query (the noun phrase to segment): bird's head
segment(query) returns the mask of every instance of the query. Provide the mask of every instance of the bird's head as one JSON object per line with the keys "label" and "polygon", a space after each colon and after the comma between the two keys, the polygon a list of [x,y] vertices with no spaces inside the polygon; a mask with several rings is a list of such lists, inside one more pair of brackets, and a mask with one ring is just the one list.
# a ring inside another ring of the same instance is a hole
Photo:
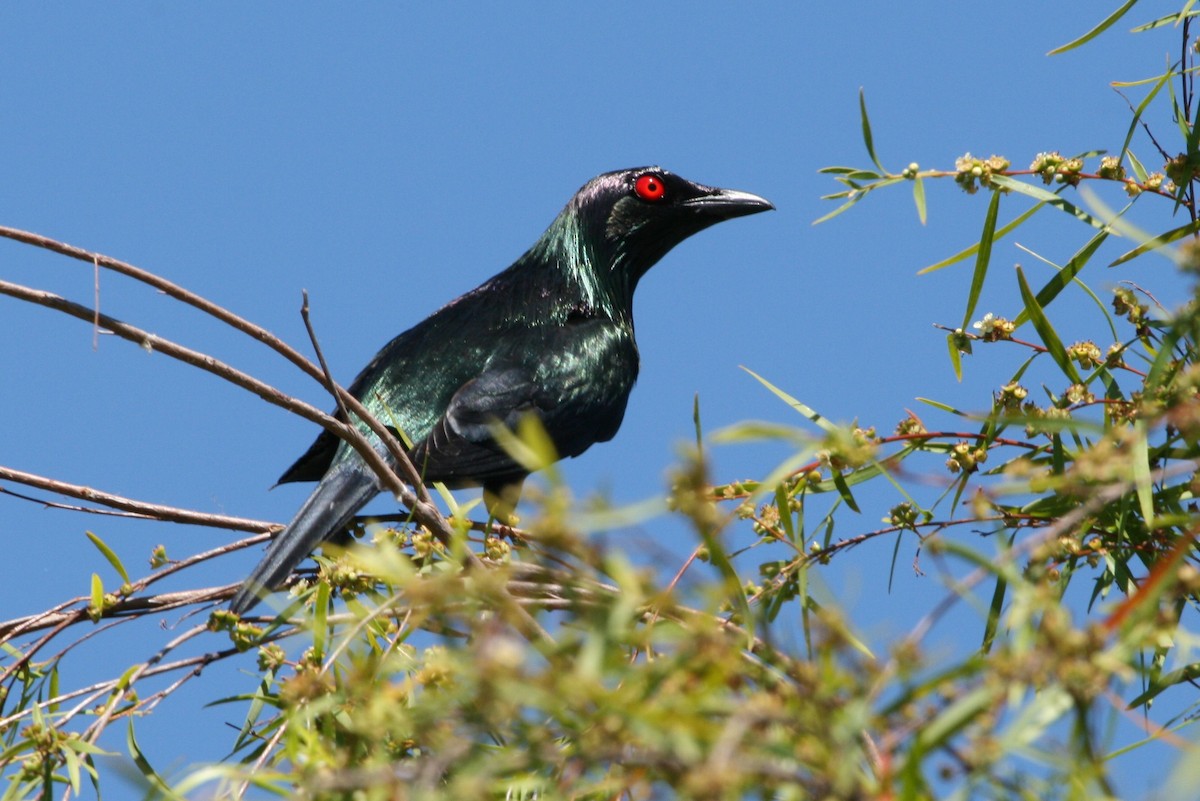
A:
{"label": "bird's head", "polygon": [[771,202],[753,194],[696,184],[659,167],[642,167],[601,174],[584,185],[573,197],[531,253],[567,269],[590,299],[628,309],[638,280],[672,248],[690,236],[720,221],[773,209]]}
{"label": "bird's head", "polygon": [[720,221],[773,209],[773,205],[762,197],[739,191],[716,188],[695,183],[658,167],[641,167],[607,173],[594,178],[578,191],[568,207],[579,219],[591,240],[604,243],[597,250],[612,252],[614,269],[630,273],[635,281],[672,248],[690,236]]}

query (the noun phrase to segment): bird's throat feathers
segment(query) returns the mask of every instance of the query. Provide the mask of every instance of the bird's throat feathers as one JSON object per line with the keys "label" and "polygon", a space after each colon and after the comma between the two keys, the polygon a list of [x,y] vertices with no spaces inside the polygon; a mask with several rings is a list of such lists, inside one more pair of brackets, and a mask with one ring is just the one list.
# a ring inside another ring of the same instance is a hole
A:
{"label": "bird's throat feathers", "polygon": [[589,220],[569,205],[535,244],[504,274],[516,281],[528,281],[534,284],[524,296],[527,300],[544,299],[549,306],[541,311],[556,322],[563,322],[568,317],[606,317],[623,322],[632,322],[632,298],[637,281],[644,271],[631,270],[625,249],[612,246],[599,231],[593,231]]}

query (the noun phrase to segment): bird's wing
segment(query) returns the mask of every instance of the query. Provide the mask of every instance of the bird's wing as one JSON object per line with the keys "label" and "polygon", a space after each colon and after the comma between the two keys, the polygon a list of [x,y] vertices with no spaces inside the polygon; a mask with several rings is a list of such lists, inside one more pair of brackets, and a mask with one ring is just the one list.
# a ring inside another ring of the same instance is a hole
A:
{"label": "bird's wing", "polygon": [[542,414],[536,405],[537,394],[532,371],[520,367],[510,366],[488,371],[462,385],[454,394],[447,409],[423,441],[417,444],[413,454],[416,467],[430,480],[450,482],[467,481],[474,483],[501,483],[520,479],[526,473],[495,440],[492,427],[498,423],[514,429],[524,413]]}
{"label": "bird's wing", "polygon": [[610,439],[619,427],[637,372],[637,354],[631,333],[608,321],[593,320],[531,331],[506,356],[496,359],[486,370],[460,386],[428,434],[414,448],[414,464],[429,480],[493,484],[519,480],[527,473],[494,438],[494,425],[515,429],[524,415],[537,416],[562,457],[577,456],[593,444]]}

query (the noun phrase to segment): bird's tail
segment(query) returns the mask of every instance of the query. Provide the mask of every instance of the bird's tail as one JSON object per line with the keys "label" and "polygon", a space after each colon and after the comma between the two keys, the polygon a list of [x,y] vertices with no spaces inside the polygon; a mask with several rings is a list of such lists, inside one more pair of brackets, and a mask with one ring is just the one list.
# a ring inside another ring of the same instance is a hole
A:
{"label": "bird's tail", "polygon": [[313,550],[322,542],[340,531],[365,504],[380,491],[375,478],[367,468],[350,463],[335,468],[323,478],[291,522],[271,543],[266,554],[231,600],[230,611],[241,615],[257,604],[261,596],[273,589]]}

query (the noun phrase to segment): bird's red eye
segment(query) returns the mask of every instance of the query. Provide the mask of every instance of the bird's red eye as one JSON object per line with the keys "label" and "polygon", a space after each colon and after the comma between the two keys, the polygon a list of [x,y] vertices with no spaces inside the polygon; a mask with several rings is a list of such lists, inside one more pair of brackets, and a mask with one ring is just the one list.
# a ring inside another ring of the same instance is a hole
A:
{"label": "bird's red eye", "polygon": [[636,179],[635,186],[635,190],[638,197],[645,201],[654,202],[661,200],[665,193],[665,188],[661,178],[657,175],[648,173],[640,176]]}

